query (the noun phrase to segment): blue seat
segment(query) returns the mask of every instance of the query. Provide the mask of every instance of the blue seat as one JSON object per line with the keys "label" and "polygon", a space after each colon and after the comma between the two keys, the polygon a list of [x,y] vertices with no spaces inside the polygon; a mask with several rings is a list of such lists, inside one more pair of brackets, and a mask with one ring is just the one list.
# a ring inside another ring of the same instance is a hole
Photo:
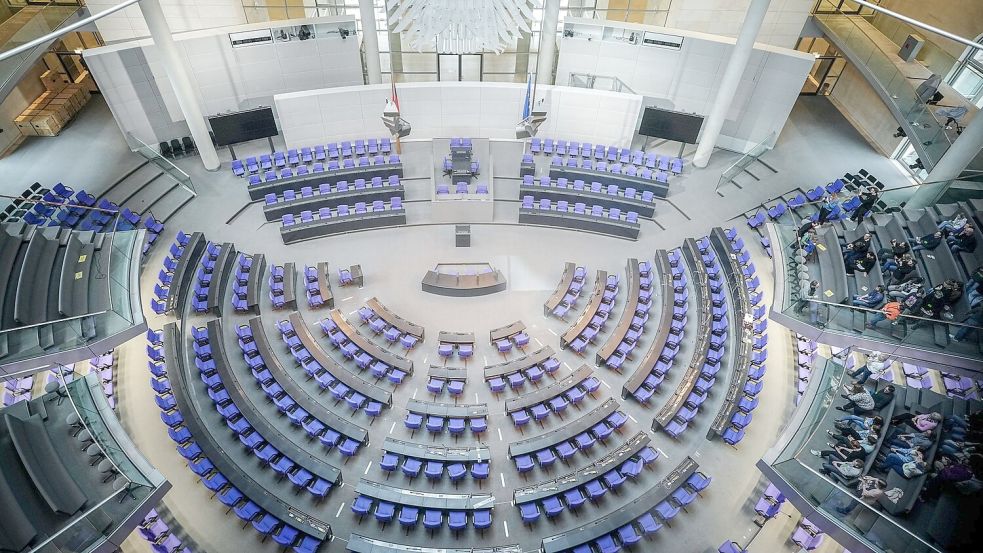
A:
{"label": "blue seat", "polygon": [[519,504],[521,518],[525,524],[530,524],[538,520],[540,516],[540,512],[538,506],[533,502]]}
{"label": "blue seat", "polygon": [[424,527],[427,529],[437,529],[441,527],[443,523],[443,516],[440,510],[425,509],[424,514]]}
{"label": "blue seat", "polygon": [[417,525],[419,517],[419,509],[411,506],[402,506],[399,514],[398,521],[400,525],[406,528],[413,528]]}
{"label": "blue seat", "polygon": [[395,512],[395,504],[380,500],[375,510],[375,518],[379,521],[385,523],[389,522],[393,519]]}

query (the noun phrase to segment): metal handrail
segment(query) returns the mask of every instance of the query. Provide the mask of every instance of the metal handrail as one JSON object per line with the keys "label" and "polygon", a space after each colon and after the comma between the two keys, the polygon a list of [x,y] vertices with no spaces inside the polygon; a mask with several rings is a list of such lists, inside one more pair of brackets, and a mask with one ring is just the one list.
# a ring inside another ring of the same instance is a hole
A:
{"label": "metal handrail", "polygon": [[[835,307],[835,308],[855,310],[870,313],[883,313],[883,309],[873,308],[867,308],[859,306],[830,302],[813,298],[800,298],[792,301],[806,301]],[[967,324],[960,322],[928,318],[915,315],[904,314],[900,314],[898,318],[911,319],[928,323],[951,325],[979,330],[983,330],[983,327]]]}

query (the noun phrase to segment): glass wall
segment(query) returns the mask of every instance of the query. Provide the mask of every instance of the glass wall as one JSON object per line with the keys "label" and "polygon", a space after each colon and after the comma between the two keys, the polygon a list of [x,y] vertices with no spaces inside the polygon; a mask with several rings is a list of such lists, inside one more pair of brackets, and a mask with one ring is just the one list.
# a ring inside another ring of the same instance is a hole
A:
{"label": "glass wall", "polygon": [[[978,107],[983,108],[983,50],[968,47],[962,59],[954,69],[948,83],[957,91]],[[983,34],[975,40],[983,44]]]}
{"label": "glass wall", "polygon": [[[525,82],[529,76],[536,73],[543,18],[542,2],[532,10],[532,19],[528,22],[531,32],[523,34],[500,54],[484,53],[476,55],[438,54],[435,47],[421,51],[409,50],[403,46],[400,33],[392,32],[398,22],[390,19],[386,0],[374,0],[376,25],[379,35],[383,81],[410,82],[448,80],[475,80],[501,82]],[[657,25],[665,25],[672,0],[560,0],[559,29],[566,16],[599,19],[605,19]],[[349,15],[359,20],[358,31],[362,33],[358,0],[242,0],[248,22],[257,22],[292,18]],[[396,3],[389,0],[390,7],[394,8]]]}

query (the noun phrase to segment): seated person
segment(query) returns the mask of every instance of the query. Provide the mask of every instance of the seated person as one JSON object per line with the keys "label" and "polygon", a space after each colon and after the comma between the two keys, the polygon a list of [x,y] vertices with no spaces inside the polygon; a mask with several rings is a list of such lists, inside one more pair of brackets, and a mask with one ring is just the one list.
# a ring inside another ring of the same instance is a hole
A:
{"label": "seated person", "polygon": [[896,426],[899,425],[906,425],[920,432],[930,431],[935,429],[942,420],[942,416],[938,412],[918,414],[908,412],[895,415],[891,420],[891,424]]}
{"label": "seated person", "polygon": [[938,224],[939,229],[948,233],[955,233],[960,231],[968,224],[968,219],[966,215],[962,213],[957,213],[952,219],[943,221]]}
{"label": "seated person", "polygon": [[877,465],[877,470],[884,472],[889,472],[893,470],[904,478],[909,479],[924,474],[927,468],[927,465],[921,451],[915,448],[907,449],[902,449],[892,448],[892,451],[885,456],[883,461]]}
{"label": "seated person", "polygon": [[883,426],[883,419],[879,416],[865,417],[854,415],[846,415],[834,421],[834,427],[839,428],[852,427],[858,430],[865,429],[869,429],[875,425],[879,426]]}
{"label": "seated person", "polygon": [[[942,290],[936,288],[929,294],[924,297],[915,312],[916,316],[932,319],[941,320],[944,314],[948,314],[950,308],[945,299],[945,295]],[[914,326],[918,327],[928,323],[924,321],[917,321]]]}
{"label": "seated person", "polygon": [[895,392],[895,388],[893,385],[889,385],[884,387],[884,388],[873,394],[874,404],[874,410],[879,410],[887,406],[894,398]]}
{"label": "seated person", "polygon": [[935,468],[926,482],[920,497],[924,502],[938,497],[941,492],[948,489],[969,495],[978,494],[983,487],[980,478],[983,474],[983,455],[975,454],[962,461],[951,461],[947,458],[935,463]]}
{"label": "seated person", "polygon": [[983,302],[983,265],[981,265],[972,272],[964,286],[964,288],[970,307],[974,307],[982,302]]}
{"label": "seated person", "polygon": [[933,250],[942,243],[943,235],[943,231],[936,231],[916,239],[914,244],[911,248],[912,252],[924,250]]}
{"label": "seated person", "polygon": [[884,495],[887,485],[884,480],[870,476],[862,476],[857,486],[857,490],[860,495],[860,500],[869,505],[875,505],[880,497]]}
{"label": "seated person", "polygon": [[822,458],[826,458],[831,461],[848,461],[859,460],[863,461],[873,448],[868,442],[868,449],[863,448],[860,441],[850,438],[847,445],[839,445],[827,444],[833,449],[823,450],[810,450],[811,454]]}
{"label": "seated person", "polygon": [[834,433],[833,431],[827,430],[827,433],[833,440],[842,445],[847,445],[850,439],[854,439],[863,442],[868,440],[873,437],[872,443],[876,443],[882,430],[881,426],[877,424],[873,424],[870,428],[855,428],[850,426],[839,428],[839,434]]}
{"label": "seated person", "polygon": [[853,242],[841,244],[841,250],[843,251],[845,258],[851,255],[859,255],[868,252],[870,248],[872,236],[870,233],[866,233]]}
{"label": "seated person", "polygon": [[962,297],[964,288],[962,283],[954,279],[948,279],[934,288],[940,290],[943,294],[946,305],[951,306],[955,305]]}
{"label": "seated person", "polygon": [[956,342],[963,342],[972,333],[977,331],[977,327],[983,326],[983,302],[977,302],[970,310],[959,322],[964,326],[959,326],[955,334],[950,334],[950,338]]}
{"label": "seated person", "polygon": [[874,408],[874,401],[870,392],[862,384],[854,384],[852,387],[844,386],[845,393],[840,396],[848,400],[844,405],[835,407],[838,411],[848,411],[853,410],[855,414],[859,415]]}
{"label": "seated person", "polygon": [[946,239],[950,249],[954,255],[960,252],[974,252],[977,246],[977,242],[974,229],[971,225],[967,225],[958,233],[952,234]]}
{"label": "seated person", "polygon": [[852,275],[858,270],[863,273],[866,274],[876,266],[877,260],[873,252],[869,251],[856,257],[852,258],[850,262],[846,263],[845,268],[847,273]]}
{"label": "seated person", "polygon": [[934,444],[932,437],[932,430],[927,431],[904,433],[896,436],[889,442],[891,447],[902,448],[917,448],[922,450],[926,450]]}
{"label": "seated person", "polygon": [[874,351],[868,357],[866,363],[861,365],[854,371],[848,374],[857,381],[858,384],[863,384],[872,376],[877,380],[890,369],[891,365],[887,360],[887,356],[881,353]]}
{"label": "seated person", "polygon": [[917,264],[911,254],[905,254],[899,261],[890,260],[886,260],[882,266],[883,276],[886,283],[890,277],[890,284],[900,284],[912,278],[916,277]]}
{"label": "seated person", "polygon": [[862,295],[853,295],[851,301],[852,305],[861,307],[872,308],[879,307],[884,300],[886,288],[882,285],[878,285],[871,291]]}
{"label": "seated person", "polygon": [[910,245],[905,241],[900,241],[896,239],[891,239],[890,243],[890,247],[881,248],[877,253],[878,258],[883,259],[894,259],[896,260],[905,254],[910,252]]}
{"label": "seated person", "polygon": [[834,461],[822,464],[821,472],[828,475],[835,474],[845,479],[852,479],[860,476],[863,469],[863,462],[858,459],[853,461]]}
{"label": "seated person", "polygon": [[924,278],[916,276],[900,284],[892,285],[887,286],[887,296],[896,299],[903,299],[917,290],[921,289],[924,283]]}

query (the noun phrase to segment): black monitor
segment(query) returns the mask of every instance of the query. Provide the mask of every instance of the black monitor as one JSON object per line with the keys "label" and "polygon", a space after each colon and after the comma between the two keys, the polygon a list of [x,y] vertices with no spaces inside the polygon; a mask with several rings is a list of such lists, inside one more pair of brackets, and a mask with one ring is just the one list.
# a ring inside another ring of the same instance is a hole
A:
{"label": "black monitor", "polygon": [[690,114],[650,107],[646,107],[639,129],[640,135],[692,144],[696,144],[704,119],[701,115],[695,114]]}
{"label": "black monitor", "polygon": [[233,113],[212,116],[208,117],[217,146],[223,146],[275,136],[279,135],[271,106],[252,109]]}

